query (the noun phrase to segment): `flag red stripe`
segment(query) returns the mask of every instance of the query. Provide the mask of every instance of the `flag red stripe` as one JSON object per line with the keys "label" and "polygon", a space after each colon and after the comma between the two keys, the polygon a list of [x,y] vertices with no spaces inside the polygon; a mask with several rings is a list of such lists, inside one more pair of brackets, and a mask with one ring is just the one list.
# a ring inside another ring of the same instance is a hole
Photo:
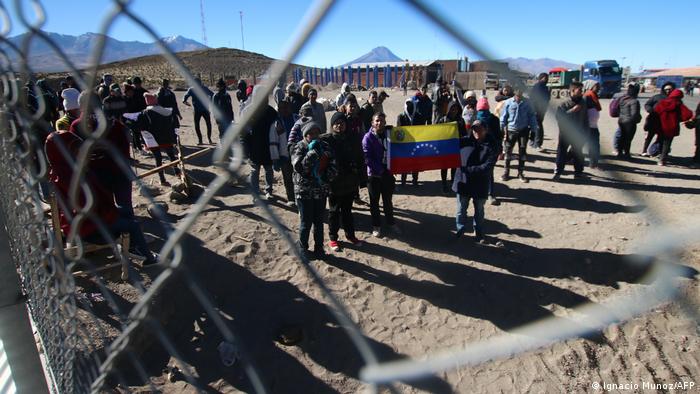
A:
{"label": "flag red stripe", "polygon": [[397,174],[407,173],[431,170],[453,168],[458,168],[461,164],[459,154],[449,154],[451,155],[429,156],[423,157],[401,158],[393,157],[391,158],[390,167],[392,173]]}

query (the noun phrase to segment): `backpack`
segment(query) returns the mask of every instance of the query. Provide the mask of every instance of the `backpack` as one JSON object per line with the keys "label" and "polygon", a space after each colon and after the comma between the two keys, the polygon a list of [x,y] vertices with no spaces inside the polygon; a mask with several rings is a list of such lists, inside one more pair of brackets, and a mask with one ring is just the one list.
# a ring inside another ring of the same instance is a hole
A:
{"label": "backpack", "polygon": [[612,100],[609,107],[609,115],[614,118],[618,118],[620,115],[620,106],[621,102],[624,97],[625,96],[620,96]]}

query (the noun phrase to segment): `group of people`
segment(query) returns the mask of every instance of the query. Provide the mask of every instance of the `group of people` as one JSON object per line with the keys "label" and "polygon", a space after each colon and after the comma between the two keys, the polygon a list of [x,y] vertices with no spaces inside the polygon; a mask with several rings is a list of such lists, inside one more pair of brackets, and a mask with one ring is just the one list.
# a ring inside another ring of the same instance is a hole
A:
{"label": "group of people", "polygon": [[[386,229],[396,234],[401,231],[394,220],[392,201],[397,182],[388,164],[388,135],[392,126],[388,126],[382,102],[389,96],[385,91],[370,90],[362,106],[345,83],[335,100],[336,110],[327,124],[324,106],[318,100],[318,91],[306,81],[277,86],[273,94],[274,108],[266,103],[263,109],[256,112],[250,127],[242,133],[241,139],[250,168],[250,184],[255,196],[260,196],[260,170],[265,172],[265,199],[273,199],[274,171],[281,172],[288,206],[298,209],[300,220],[299,247],[307,253],[322,257],[324,253],[323,217],[329,216],[329,247],[333,252],[342,249],[338,234],[342,226],[347,241],[356,246],[363,245],[356,235],[352,210],[354,204],[363,204],[359,191],[364,187],[368,190],[373,236],[380,237]],[[457,195],[456,236],[466,231],[466,210],[470,203],[474,205],[473,224],[476,242],[484,242],[484,206],[487,201],[494,205],[500,204],[494,193],[494,170],[497,160],[505,160],[501,181],[511,180],[511,164],[516,144],[518,149],[517,179],[526,184],[525,165],[528,146],[543,151],[544,132],[543,121],[549,104],[548,75],[543,72],[527,96],[523,90],[505,86],[496,97],[493,113],[487,97],[471,91],[463,92],[440,78],[430,92],[426,84],[405,101],[403,111],[396,120],[397,127],[455,122],[458,128],[461,167],[440,170],[443,193],[453,192]],[[99,122],[106,121],[107,139],[125,159],[135,161],[130,152],[150,152],[159,168],[162,164],[162,151],[175,161],[181,116],[177,100],[165,78],[155,94],[147,92],[138,76],[119,85],[106,73],[97,88],[81,92],[71,76],[62,81],[59,93],[53,93],[44,81],[37,81],[36,87],[27,85],[28,104],[38,111],[37,90],[46,104],[44,115],[51,129],[46,131],[46,150],[50,168],[50,179],[65,200],[71,175],[69,162],[57,145],[65,144],[73,160],[86,136],[98,129]],[[584,176],[583,147],[587,144],[590,168],[598,167],[600,150],[598,122],[602,108],[597,93],[601,87],[594,80],[571,84],[568,98],[557,106],[555,113],[559,131],[554,179],[560,179],[567,163],[573,162],[575,179]],[[86,181],[105,211],[97,215],[113,230],[132,231],[136,253],[144,256],[148,263],[155,261],[133,216],[130,176],[111,160],[106,160],[113,151],[98,148],[91,157]],[[688,127],[697,126],[699,107],[694,115],[682,102],[683,93],[669,83],[645,104],[646,111],[644,155],[652,145],[657,147],[660,164],[665,164],[672,141],[684,121]],[[232,100],[224,80],[218,80],[214,93],[199,81],[184,94],[183,103],[194,107],[194,126],[199,145],[204,142],[199,123],[204,118],[208,143],[213,143],[211,135],[211,111],[216,106],[216,120],[221,138],[234,120]],[[629,158],[632,139],[641,120],[638,85],[630,84],[626,92],[611,103],[610,115],[618,118],[619,129],[615,139],[617,155]],[[262,87],[249,86],[241,79],[235,93],[242,114],[251,108]],[[64,231],[69,231],[69,217],[78,213],[77,208],[62,212]],[[97,228],[85,221],[79,234],[97,236]],[[309,252],[311,228],[314,232],[314,249]],[[170,185],[161,170],[159,176],[162,185]],[[407,183],[407,174],[400,174],[401,186]],[[412,184],[418,184],[418,173],[412,173]],[[97,116],[97,106],[104,112],[104,118]],[[696,127],[696,162],[698,156]],[[196,89],[206,97],[195,94]]]}

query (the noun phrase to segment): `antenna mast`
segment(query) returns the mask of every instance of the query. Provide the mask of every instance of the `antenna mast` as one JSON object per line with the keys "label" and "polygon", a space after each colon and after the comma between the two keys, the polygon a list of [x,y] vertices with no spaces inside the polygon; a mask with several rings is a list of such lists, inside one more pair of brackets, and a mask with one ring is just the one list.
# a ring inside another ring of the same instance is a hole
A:
{"label": "antenna mast", "polygon": [[201,22],[202,38],[204,45],[208,47],[208,42],[206,34],[205,20],[204,7],[204,0],[200,0],[200,8]]}
{"label": "antenna mast", "polygon": [[243,27],[243,12],[241,11],[239,11],[240,16],[241,34],[242,46],[242,50],[245,50],[244,40]]}

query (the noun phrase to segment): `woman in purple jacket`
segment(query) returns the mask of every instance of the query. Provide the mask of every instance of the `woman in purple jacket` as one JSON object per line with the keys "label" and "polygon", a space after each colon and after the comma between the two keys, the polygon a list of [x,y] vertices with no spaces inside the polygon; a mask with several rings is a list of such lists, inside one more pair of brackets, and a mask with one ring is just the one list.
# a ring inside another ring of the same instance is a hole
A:
{"label": "woman in purple jacket", "polygon": [[387,165],[387,137],[386,133],[387,127],[384,113],[379,112],[374,114],[372,118],[371,127],[363,137],[362,144],[367,169],[368,181],[368,189],[370,201],[370,209],[373,229],[372,235],[376,237],[381,237],[381,222],[379,204],[380,196],[383,204],[383,209],[387,225],[397,234],[400,232],[394,221],[392,198],[395,186],[395,180]]}

